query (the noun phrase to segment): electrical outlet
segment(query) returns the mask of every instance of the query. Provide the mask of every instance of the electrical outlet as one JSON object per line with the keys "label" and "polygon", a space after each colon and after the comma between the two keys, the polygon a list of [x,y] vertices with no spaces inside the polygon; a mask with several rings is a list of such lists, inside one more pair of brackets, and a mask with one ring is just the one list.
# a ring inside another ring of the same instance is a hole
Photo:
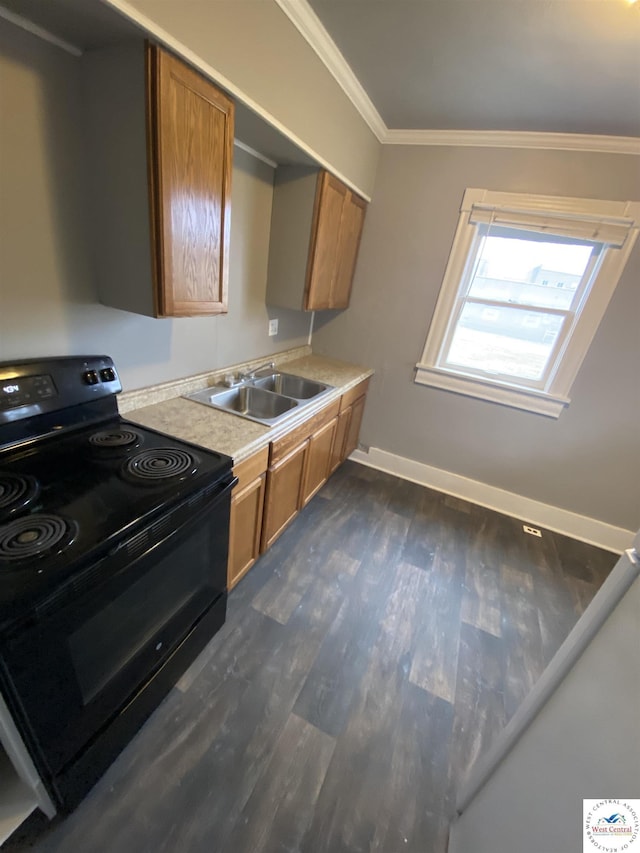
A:
{"label": "electrical outlet", "polygon": [[526,525],[523,525],[523,531],[528,534],[538,537],[542,538],[542,534],[540,530]]}
{"label": "electrical outlet", "polygon": [[274,336],[278,334],[278,319],[270,319],[268,326],[268,336]]}

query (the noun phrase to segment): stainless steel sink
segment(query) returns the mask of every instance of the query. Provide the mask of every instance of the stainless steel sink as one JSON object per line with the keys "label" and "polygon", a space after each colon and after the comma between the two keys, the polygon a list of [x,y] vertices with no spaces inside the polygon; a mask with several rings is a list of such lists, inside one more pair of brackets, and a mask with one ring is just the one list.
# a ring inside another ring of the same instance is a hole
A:
{"label": "stainless steel sink", "polygon": [[298,406],[298,401],[294,399],[267,391],[249,384],[246,384],[236,388],[220,390],[213,390],[209,388],[189,396],[190,399],[266,424],[273,424]]}
{"label": "stainless steel sink", "polygon": [[292,374],[273,373],[268,376],[249,378],[236,387],[231,388],[218,386],[210,387],[187,396],[188,399],[270,426],[291,415],[327,392],[333,390],[333,386],[300,377]]}
{"label": "stainless steel sink", "polygon": [[256,387],[300,400],[309,400],[328,390],[331,386],[291,374],[283,373],[274,373],[268,376],[259,378],[252,380],[252,384]]}

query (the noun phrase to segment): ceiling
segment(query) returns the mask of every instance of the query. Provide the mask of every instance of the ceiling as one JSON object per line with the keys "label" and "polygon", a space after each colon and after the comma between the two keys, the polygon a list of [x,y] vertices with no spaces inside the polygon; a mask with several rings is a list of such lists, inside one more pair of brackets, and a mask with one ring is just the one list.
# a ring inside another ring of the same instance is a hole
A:
{"label": "ceiling", "polygon": [[307,0],[389,129],[516,131],[640,136],[640,0],[634,7],[625,0]]}

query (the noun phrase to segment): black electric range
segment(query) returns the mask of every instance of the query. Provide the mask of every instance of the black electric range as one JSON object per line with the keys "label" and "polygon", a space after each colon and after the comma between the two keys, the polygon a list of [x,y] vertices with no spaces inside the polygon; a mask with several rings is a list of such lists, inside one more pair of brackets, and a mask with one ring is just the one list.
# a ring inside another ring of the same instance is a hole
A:
{"label": "black electric range", "polygon": [[85,793],[223,622],[226,610],[226,571],[231,490],[234,484],[231,458],[128,422],[119,416],[115,397],[121,386],[113,361],[104,355],[0,363],[0,687],[46,786],[58,807],[70,809]]}
{"label": "black electric range", "polygon": [[231,464],[229,458],[176,440],[116,417],[88,427],[49,437],[0,453],[0,624],[12,617],[17,618],[30,603],[43,600],[89,563],[94,564],[133,532],[167,510],[168,506],[229,474]]}

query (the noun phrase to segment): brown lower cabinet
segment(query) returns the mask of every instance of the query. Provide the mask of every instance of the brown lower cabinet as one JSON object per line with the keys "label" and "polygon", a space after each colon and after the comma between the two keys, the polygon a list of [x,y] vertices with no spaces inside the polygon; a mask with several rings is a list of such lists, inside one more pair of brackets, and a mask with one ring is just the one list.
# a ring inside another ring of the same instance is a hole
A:
{"label": "brown lower cabinet", "polygon": [[308,452],[303,480],[302,497],[302,506],[306,505],[327,480],[330,473],[329,466],[338,419],[337,415],[310,436]]}
{"label": "brown lower cabinet", "polygon": [[338,416],[334,441],[331,452],[329,467],[329,474],[333,473],[346,458],[357,448],[360,429],[365,405],[369,380],[368,378],[343,395],[340,402],[340,410]]}
{"label": "brown lower cabinet", "polygon": [[344,448],[346,435],[349,425],[351,413],[351,407],[349,406],[338,414],[335,433],[331,453],[329,465],[329,474],[333,473],[345,459],[343,452]]}
{"label": "brown lower cabinet", "polygon": [[346,392],[342,397],[274,441],[270,445],[237,465],[233,470],[239,480],[232,497],[228,573],[228,588],[232,588],[252,566],[259,554],[268,549],[303,507],[307,504],[346,457],[356,448],[365,403],[368,379]]}
{"label": "brown lower cabinet", "polygon": [[348,426],[346,432],[342,454],[342,460],[346,459],[353,451],[357,449],[358,441],[365,403],[366,397],[362,396],[355,401],[350,408],[350,413]]}
{"label": "brown lower cabinet", "polygon": [[295,516],[301,507],[303,478],[309,445],[308,438],[282,459],[269,467],[267,478],[267,489],[263,522],[262,545],[262,550],[269,548],[273,542]]}
{"label": "brown lower cabinet", "polygon": [[263,512],[269,449],[265,448],[234,467],[234,472],[239,481],[234,490],[231,501],[227,585],[229,589],[233,588],[252,566],[260,554]]}

